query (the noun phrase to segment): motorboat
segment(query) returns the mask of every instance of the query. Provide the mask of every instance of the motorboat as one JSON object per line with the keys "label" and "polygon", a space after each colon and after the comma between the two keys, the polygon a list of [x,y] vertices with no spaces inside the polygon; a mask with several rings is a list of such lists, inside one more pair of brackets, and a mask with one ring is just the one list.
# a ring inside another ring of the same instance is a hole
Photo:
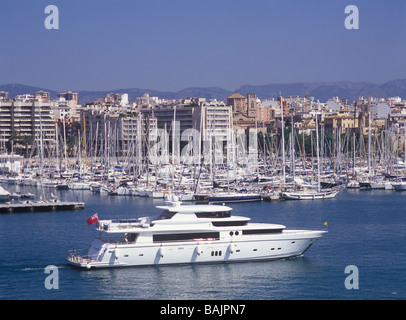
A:
{"label": "motorboat", "polygon": [[87,269],[96,268],[160,265],[249,261],[279,259],[300,256],[328,231],[296,230],[288,230],[284,225],[267,223],[257,223],[251,222],[249,217],[231,215],[232,208],[224,205],[202,204],[183,204],[175,197],[164,206],[156,206],[163,211],[158,218],[152,219],[148,217],[113,220],[98,220],[96,230],[100,232],[100,237],[94,240],[85,256],[80,251],[74,250],[68,252],[68,260],[70,264]]}

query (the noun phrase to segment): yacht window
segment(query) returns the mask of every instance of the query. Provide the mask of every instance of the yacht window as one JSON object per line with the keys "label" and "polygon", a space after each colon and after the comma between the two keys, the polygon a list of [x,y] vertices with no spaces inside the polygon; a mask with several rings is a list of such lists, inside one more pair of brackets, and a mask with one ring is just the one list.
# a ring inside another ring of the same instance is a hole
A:
{"label": "yacht window", "polygon": [[219,240],[220,236],[219,237],[219,232],[204,232],[200,233],[189,233],[167,234],[161,234],[153,235],[153,241],[155,242],[176,241],[196,241],[215,240]]}
{"label": "yacht window", "polygon": [[283,229],[255,229],[251,230],[243,230],[243,235],[261,234],[269,234],[278,233],[282,232]]}
{"label": "yacht window", "polygon": [[219,227],[226,226],[242,226],[247,225],[247,221],[218,221],[216,222],[212,221],[213,226]]}
{"label": "yacht window", "polygon": [[135,233],[128,233],[126,236],[127,242],[135,242],[135,241],[139,234]]}
{"label": "yacht window", "polygon": [[170,210],[167,210],[163,211],[157,219],[154,220],[161,220],[170,219],[178,212],[168,211]]}
{"label": "yacht window", "polygon": [[195,215],[199,218],[219,218],[230,217],[231,215],[231,210],[227,211],[209,212],[196,212]]}

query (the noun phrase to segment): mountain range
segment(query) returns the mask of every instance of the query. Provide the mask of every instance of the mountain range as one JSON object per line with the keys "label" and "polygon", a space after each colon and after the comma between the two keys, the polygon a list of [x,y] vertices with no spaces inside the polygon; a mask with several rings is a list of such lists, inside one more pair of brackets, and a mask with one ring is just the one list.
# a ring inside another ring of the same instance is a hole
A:
{"label": "mountain range", "polygon": [[[107,91],[77,91],[70,89],[66,89],[79,93],[79,98],[81,104],[104,97],[109,93],[128,93],[129,101],[135,101],[137,97],[141,97],[145,93],[149,93],[150,96],[156,96],[167,99],[178,99],[192,97],[200,97],[208,99],[214,99],[226,101],[228,96],[236,92],[246,96],[249,93],[256,93],[260,99],[275,97],[281,94],[284,96],[298,96],[303,97],[307,92],[309,97],[313,97],[323,102],[335,96],[348,99],[349,104],[360,96],[368,97],[370,96],[382,98],[398,96],[406,100],[406,79],[400,79],[386,82],[381,84],[366,82],[351,82],[347,81],[331,82],[308,82],[286,83],[279,83],[263,85],[244,85],[234,91],[224,89],[216,87],[189,87],[176,92],[171,92],[159,91],[151,89],[129,88],[116,89]],[[21,84],[4,84],[0,86],[0,91],[5,91],[9,92],[9,97],[14,97],[20,94],[29,94],[41,90],[50,92],[52,99],[55,99],[58,92],[47,88],[34,87]]]}

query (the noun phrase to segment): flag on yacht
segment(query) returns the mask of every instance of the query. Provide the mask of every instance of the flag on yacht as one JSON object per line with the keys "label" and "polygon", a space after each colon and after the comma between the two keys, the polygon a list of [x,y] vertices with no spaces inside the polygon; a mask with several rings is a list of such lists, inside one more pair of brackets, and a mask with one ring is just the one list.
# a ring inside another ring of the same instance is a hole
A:
{"label": "flag on yacht", "polygon": [[90,225],[99,221],[98,219],[98,215],[96,212],[95,214],[88,218],[87,221],[88,225]]}

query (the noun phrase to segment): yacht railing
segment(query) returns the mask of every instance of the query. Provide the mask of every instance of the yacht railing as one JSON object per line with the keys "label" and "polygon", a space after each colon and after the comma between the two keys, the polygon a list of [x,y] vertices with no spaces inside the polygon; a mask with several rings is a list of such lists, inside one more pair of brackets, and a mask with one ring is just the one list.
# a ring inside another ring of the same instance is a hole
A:
{"label": "yacht railing", "polygon": [[70,250],[72,251],[68,251],[68,261],[70,261],[74,263],[88,263],[96,260],[92,259],[91,258],[91,257],[87,255],[82,255],[79,250]]}
{"label": "yacht railing", "polygon": [[149,227],[151,221],[149,217],[142,217],[144,218],[135,219],[131,219],[109,220],[100,220],[98,223],[97,229],[100,231],[125,231],[126,229],[141,228]]}

